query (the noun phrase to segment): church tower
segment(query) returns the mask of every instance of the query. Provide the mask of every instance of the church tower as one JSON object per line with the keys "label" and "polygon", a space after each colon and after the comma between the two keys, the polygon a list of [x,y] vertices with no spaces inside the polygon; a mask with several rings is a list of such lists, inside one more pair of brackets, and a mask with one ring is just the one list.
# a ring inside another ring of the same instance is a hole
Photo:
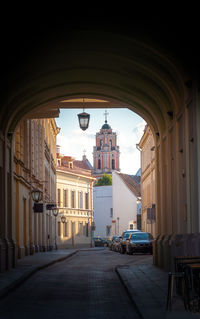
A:
{"label": "church tower", "polygon": [[119,164],[119,146],[117,146],[117,137],[116,133],[112,131],[112,129],[108,123],[107,122],[107,116],[108,114],[106,110],[104,114],[105,116],[105,122],[98,133],[96,133],[96,146],[94,146],[93,151],[93,165],[94,169],[93,174],[97,178],[102,176],[103,173],[110,174],[112,174],[112,171],[120,171]]}

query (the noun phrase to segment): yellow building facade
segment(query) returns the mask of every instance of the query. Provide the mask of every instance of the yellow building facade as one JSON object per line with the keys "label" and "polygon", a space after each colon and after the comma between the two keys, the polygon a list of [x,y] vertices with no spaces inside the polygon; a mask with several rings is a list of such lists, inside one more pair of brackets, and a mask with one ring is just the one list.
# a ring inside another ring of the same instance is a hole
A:
{"label": "yellow building facade", "polygon": [[[83,161],[76,161],[73,157],[61,155],[58,150],[57,157],[57,204],[59,212],[57,218],[57,234],[56,239],[58,248],[87,247],[93,247],[93,197],[92,199],[93,191],[93,183],[97,180],[91,175],[91,171],[87,165],[87,160],[83,157]],[[64,215],[65,223],[62,222]]]}
{"label": "yellow building facade", "polygon": [[138,145],[141,153],[141,205],[142,203],[141,210],[142,230],[151,233],[155,238],[156,234],[156,222],[155,189],[155,148],[154,139],[151,131],[148,125],[145,125],[144,133]]}
{"label": "yellow building facade", "polygon": [[[14,216],[13,231],[15,238],[18,258],[22,258],[26,255],[33,254],[34,252],[51,250],[53,247],[54,230],[53,225],[54,220],[51,211],[47,209],[47,204],[56,202],[56,136],[59,131],[53,118],[51,119],[25,119],[20,122],[15,133],[14,152],[14,194],[13,198]],[[42,207],[43,212],[35,212],[34,203],[32,196],[32,191],[37,188],[42,192],[42,201],[39,203]]]}

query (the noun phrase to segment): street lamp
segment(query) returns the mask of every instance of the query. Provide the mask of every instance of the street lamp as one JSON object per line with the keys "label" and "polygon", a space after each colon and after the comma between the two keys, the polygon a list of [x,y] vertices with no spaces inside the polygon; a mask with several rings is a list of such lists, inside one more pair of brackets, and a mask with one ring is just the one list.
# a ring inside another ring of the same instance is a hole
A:
{"label": "street lamp", "polygon": [[121,218],[117,217],[118,225],[118,236],[119,234],[119,219]]}
{"label": "street lamp", "polygon": [[[84,111],[84,106],[83,108],[83,112],[77,115],[78,116],[79,124],[79,125],[82,130],[86,130],[88,127],[89,126],[90,114],[89,114],[85,112]],[[83,100],[83,105],[84,103],[84,98]]]}
{"label": "street lamp", "polygon": [[57,251],[57,241],[56,228],[57,228],[56,225],[57,227],[56,219],[58,215],[58,208],[54,207],[52,209],[53,214],[55,217],[55,248]]}
{"label": "street lamp", "polygon": [[64,224],[66,222],[66,218],[67,217],[63,216],[61,218],[62,223]]}
{"label": "street lamp", "polygon": [[43,197],[43,192],[40,190],[36,188],[31,191],[33,201],[37,203],[41,201]]}

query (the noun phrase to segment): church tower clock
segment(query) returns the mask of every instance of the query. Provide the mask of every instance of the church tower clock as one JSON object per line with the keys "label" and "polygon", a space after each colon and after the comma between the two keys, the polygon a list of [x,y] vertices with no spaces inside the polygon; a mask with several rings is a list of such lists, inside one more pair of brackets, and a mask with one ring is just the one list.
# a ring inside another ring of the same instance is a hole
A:
{"label": "church tower clock", "polygon": [[119,164],[119,146],[117,146],[117,137],[116,133],[112,131],[112,129],[108,123],[107,122],[107,116],[108,114],[106,110],[104,114],[105,116],[105,122],[98,133],[96,133],[96,146],[93,147],[93,165],[94,169],[93,174],[97,178],[102,176],[103,173],[110,174],[112,174],[112,171],[120,171]]}

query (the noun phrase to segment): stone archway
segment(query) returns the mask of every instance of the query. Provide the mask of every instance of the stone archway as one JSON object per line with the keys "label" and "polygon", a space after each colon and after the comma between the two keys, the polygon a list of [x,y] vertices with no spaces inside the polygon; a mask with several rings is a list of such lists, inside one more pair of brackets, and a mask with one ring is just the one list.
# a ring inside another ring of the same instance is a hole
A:
{"label": "stone archway", "polygon": [[[1,226],[1,238],[12,238],[12,208],[7,198],[12,195],[11,185],[12,175],[12,140],[14,131],[20,119],[31,113],[56,115],[59,108],[63,107],[62,100],[77,97],[92,97],[108,100],[110,104],[117,102],[120,107],[127,107],[137,113],[147,121],[151,128],[156,142],[156,178],[157,234],[183,234],[199,231],[199,180],[197,172],[199,168],[199,141],[200,137],[198,123],[200,119],[199,107],[199,98],[196,87],[190,87],[190,78],[177,61],[157,46],[120,33],[97,30],[74,30],[67,33],[67,37],[61,36],[36,51],[22,64],[23,68],[16,66],[13,80],[9,85],[7,95],[2,104],[0,124],[1,134],[1,190],[1,197],[3,212]],[[5,250],[9,251],[9,244]]]}

